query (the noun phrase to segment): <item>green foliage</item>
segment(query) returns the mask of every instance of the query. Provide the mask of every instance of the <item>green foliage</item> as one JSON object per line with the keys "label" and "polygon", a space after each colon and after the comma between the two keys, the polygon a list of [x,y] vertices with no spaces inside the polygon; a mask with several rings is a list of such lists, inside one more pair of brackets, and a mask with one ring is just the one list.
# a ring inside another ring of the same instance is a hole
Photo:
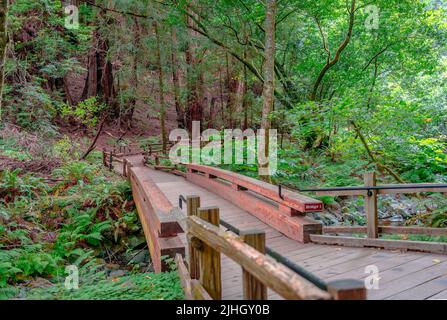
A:
{"label": "green foliage", "polygon": [[3,250],[0,245],[0,289],[6,286],[8,282],[13,282],[25,279],[29,277],[42,276],[49,276],[59,271],[61,259],[52,255],[51,253],[45,252],[43,246],[38,244],[24,246],[23,248],[18,248]]}
{"label": "green foliage", "polygon": [[60,283],[52,287],[44,289],[36,289],[32,290],[26,295],[26,299],[53,300],[53,299],[68,300],[177,300],[184,299],[183,291],[181,287],[177,272],[174,271],[162,273],[149,273],[135,274],[118,278],[106,278],[104,274],[99,274],[91,272],[88,273],[80,271],[81,282],[79,290],[74,290],[68,291]]}
{"label": "green foliage", "polygon": [[20,168],[15,170],[5,170],[0,172],[0,197],[4,200],[0,201],[6,203],[19,197],[24,198],[28,200],[36,198],[39,192],[44,192],[47,190],[46,186],[40,178],[36,178],[29,174],[20,175]]}
{"label": "green foliage", "polygon": [[106,107],[104,104],[98,102],[97,97],[92,97],[87,99],[80,102],[77,106],[73,107],[68,105],[64,105],[61,109],[61,116],[66,118],[73,117],[77,121],[90,128],[95,127],[98,121],[98,117],[99,117],[101,113]]}
{"label": "green foliage", "polygon": [[65,164],[61,167],[55,170],[54,170],[53,174],[57,176],[62,177],[65,179],[78,183],[86,182],[91,181],[95,177],[98,172],[97,166],[92,165],[82,161],[72,161]]}
{"label": "green foliage", "polygon": [[55,157],[68,161],[74,158],[79,158],[79,154],[81,149],[79,143],[74,142],[70,137],[66,136],[62,137],[64,138],[58,140],[54,143],[52,148],[53,154]]}
{"label": "green foliage", "polygon": [[[3,171],[0,175],[0,186],[2,202],[0,204],[0,298],[12,298],[24,292],[11,287],[34,281],[38,277],[53,281],[55,288],[62,283],[65,266],[73,264],[85,271],[91,267],[102,268],[101,262],[104,257],[104,247],[118,247],[113,249],[116,256],[133,250],[133,243],[140,243],[132,238],[142,237],[140,224],[131,199],[130,185],[124,181],[112,181],[105,176],[99,165],[72,161],[55,170],[54,175],[67,179],[50,187],[30,174],[21,174],[19,170]],[[174,298],[178,292],[175,286],[169,289],[167,283],[164,288],[155,288],[153,293],[156,298]],[[119,286],[103,277],[101,282],[111,295],[118,294]],[[127,291],[129,295],[141,295],[145,284],[138,281]],[[174,281],[175,274],[163,276],[156,276],[151,286],[167,280]],[[94,299],[90,294],[94,286],[92,282],[85,292],[87,298]],[[81,292],[79,298],[85,294]]]}

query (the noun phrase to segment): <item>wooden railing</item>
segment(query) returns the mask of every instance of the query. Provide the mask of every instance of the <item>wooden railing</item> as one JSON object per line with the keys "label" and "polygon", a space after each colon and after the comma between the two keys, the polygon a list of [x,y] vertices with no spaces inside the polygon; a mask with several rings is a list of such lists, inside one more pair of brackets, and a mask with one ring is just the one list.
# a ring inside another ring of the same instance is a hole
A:
{"label": "wooden railing", "polygon": [[168,257],[175,258],[176,254],[185,255],[185,246],[179,236],[184,231],[179,222],[181,215],[178,208],[173,207],[171,203],[152,180],[144,174],[143,168],[139,167],[132,167],[129,163],[126,168],[128,177],[131,183],[133,196],[149,249],[155,272],[167,271],[168,267],[164,262],[163,257]]}
{"label": "wooden railing", "polygon": [[361,238],[319,235],[311,235],[312,241],[323,244],[331,244],[353,246],[359,246],[380,247],[390,249],[399,249],[421,251],[437,253],[447,253],[447,243],[441,243],[420,241],[394,240],[378,239],[380,234],[415,234],[437,236],[447,236],[447,228],[428,228],[416,226],[380,226],[378,215],[378,196],[384,194],[404,194],[426,192],[439,192],[447,194],[447,189],[445,184],[388,184],[378,186],[376,182],[376,175],[373,171],[364,174],[364,186],[360,187],[344,187],[325,190],[324,188],[314,192],[318,195],[341,196],[362,196],[365,200],[365,209],[367,221],[367,226],[345,226],[323,227],[323,233],[328,234],[347,234],[366,233],[367,239]]}
{"label": "wooden railing", "polygon": [[291,238],[304,243],[310,241],[310,234],[322,234],[322,224],[306,216],[306,213],[321,211],[323,210],[323,202],[292,192],[287,191],[280,195],[277,188],[273,185],[251,178],[232,172],[213,167],[191,164],[186,164],[187,170],[186,179],[196,184],[217,194],[255,216],[262,221]]}
{"label": "wooden railing", "polygon": [[242,278],[241,291],[245,300],[264,300],[268,298],[267,287],[286,299],[366,299],[366,290],[362,282],[351,280],[333,282],[328,284],[325,290],[318,287],[313,283],[302,277],[284,265],[265,254],[266,249],[264,232],[253,231],[243,232],[239,236],[220,227],[219,208],[215,207],[200,208],[200,198],[196,196],[190,196],[186,198],[187,204],[187,215],[188,263],[186,264],[182,256],[177,254],[176,260],[182,284],[186,298],[191,300],[212,299],[218,300],[222,299],[221,254],[225,255],[241,266]]}

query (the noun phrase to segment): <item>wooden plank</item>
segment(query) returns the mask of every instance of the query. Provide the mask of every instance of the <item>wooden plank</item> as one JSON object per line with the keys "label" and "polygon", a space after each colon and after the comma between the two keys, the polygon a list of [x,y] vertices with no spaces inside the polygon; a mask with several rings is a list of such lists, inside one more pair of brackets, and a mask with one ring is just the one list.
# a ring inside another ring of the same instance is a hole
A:
{"label": "wooden plank", "polygon": [[158,187],[147,175],[144,169],[145,168],[133,167],[130,170],[130,177],[132,184],[132,188],[136,189],[136,195],[140,198],[142,202],[146,203],[153,209],[144,213],[150,221],[151,227],[157,230],[158,234],[162,237],[170,237],[185,232],[175,217],[171,213],[174,208],[170,202]]}
{"label": "wooden plank", "polygon": [[[222,300],[221,268],[221,259],[220,252],[216,250],[211,246],[205,243],[199,255],[200,257],[200,281],[202,285],[214,300]],[[215,226],[219,227],[220,221],[219,208],[215,207],[208,207],[206,208],[199,208],[198,211],[197,217]]]}
{"label": "wooden plank", "polygon": [[305,279],[283,265],[268,257],[241,241],[239,237],[230,232],[225,232],[214,226],[196,217],[189,217],[188,222],[189,230],[195,236],[234,260],[268,287],[287,299],[330,299],[330,295],[326,292],[321,290]]}
{"label": "wooden plank", "polygon": [[424,300],[429,298],[441,292],[447,288],[447,274],[428,281],[424,283],[411,288],[394,295],[387,298],[387,300]]}
{"label": "wooden plank", "polygon": [[[418,234],[422,235],[443,236],[447,236],[447,228],[431,228],[423,227],[401,226],[379,226],[378,230],[380,234]],[[323,233],[334,234],[338,233],[342,234],[365,233],[367,232],[367,227],[359,226],[327,226],[323,228]]]}
{"label": "wooden plank", "polygon": [[408,274],[407,276],[401,277],[385,283],[381,283],[378,290],[371,290],[369,294],[372,299],[385,299],[402,292],[425,283],[434,279],[438,278],[447,274],[447,262],[443,262],[415,272]]}
{"label": "wooden plank", "polygon": [[[411,184],[387,184],[382,186],[388,187],[392,187],[399,186],[397,187],[402,187],[405,189],[381,189],[377,192],[380,194],[400,194],[409,193],[409,194],[413,193],[428,192],[438,192],[445,193],[447,190],[447,188],[436,187],[437,184],[418,183],[415,183]],[[407,186],[411,186],[412,188],[406,189],[404,188]],[[428,186],[432,186],[429,189]],[[435,188],[432,187],[435,186]]]}
{"label": "wooden plank", "polygon": [[[407,252],[403,254],[399,254],[396,256],[387,257],[379,260],[373,263],[380,271],[382,273],[387,270],[400,266],[404,264],[418,259],[424,256],[419,253],[408,254]],[[361,267],[356,268],[353,270],[347,270],[344,272],[327,278],[326,280],[349,279],[363,279],[370,275],[365,272],[365,268],[360,266]],[[386,279],[381,278],[380,281],[384,280]],[[365,266],[369,265],[367,262]]]}
{"label": "wooden plank", "polygon": [[248,177],[235,173],[217,168],[202,165],[188,164],[187,167],[190,172],[201,172],[227,181],[234,185],[241,187],[259,194],[274,201],[282,204],[303,213],[310,212],[318,212],[323,210],[323,204],[322,202],[300,194],[286,190],[283,193],[283,199],[279,196],[278,187],[253,178]]}
{"label": "wooden plank", "polygon": [[[199,254],[188,240],[188,248],[189,268],[190,274],[192,279],[200,279],[200,265]],[[197,215],[197,211],[200,206],[200,197],[193,195],[186,197],[187,205],[187,215],[188,217]],[[191,237],[188,231],[188,239]]]}
{"label": "wooden plank", "polygon": [[[411,194],[423,192],[438,192],[446,194],[447,188],[445,187],[440,187],[445,184],[439,184],[440,186],[436,187],[438,184],[434,184],[420,183],[419,184],[415,183],[416,184],[387,184],[377,186],[386,188],[393,187],[399,187],[403,189],[376,189],[377,194]],[[323,190],[319,191],[315,191],[315,194],[319,196],[367,196],[367,190]]]}
{"label": "wooden plank", "polygon": [[[378,238],[378,220],[377,197],[377,190],[370,190],[368,194],[365,197],[365,208],[367,220],[367,234],[368,238]],[[364,183],[366,187],[371,186],[376,186],[376,176],[375,172],[369,172],[364,174]]]}
{"label": "wooden plank", "polygon": [[183,259],[183,257],[179,254],[177,254],[175,258],[176,266],[177,264],[177,269],[182,287],[183,288],[186,300],[193,300],[192,290],[191,285],[191,278],[188,271]]}
{"label": "wooden plank", "polygon": [[150,214],[146,214],[151,210],[148,205],[148,204],[142,201],[137,187],[133,187],[132,190],[137,210],[143,229],[150,253],[155,272],[159,272],[168,270],[168,266],[160,260],[164,256],[175,257],[176,253],[184,254],[185,250],[182,242],[177,236],[173,237],[159,238],[159,235],[151,225]]}
{"label": "wooden plank", "polygon": [[321,234],[322,230],[322,224],[308,217],[292,217],[281,212],[276,208],[270,204],[258,199],[243,191],[237,191],[228,186],[213,179],[206,179],[205,177],[192,173],[187,173],[187,180],[218,194],[222,197],[250,213],[265,223],[292,239],[305,243],[310,241],[309,234]]}
{"label": "wooden plank", "polygon": [[[242,267],[243,287],[243,294],[244,300],[267,300],[267,287],[255,277]],[[266,247],[266,243],[265,232],[254,230],[241,232],[240,236],[243,242],[257,250],[263,254],[265,254]]]}
{"label": "wooden plank", "polygon": [[433,253],[447,254],[447,243],[417,241],[399,240],[375,239],[371,239],[347,237],[320,235],[310,235],[312,242],[321,244],[349,246],[354,247],[369,247],[382,248],[392,250],[409,250]]}
{"label": "wooden plank", "polygon": [[[424,255],[415,260],[409,261],[391,268],[382,270],[380,268],[380,283],[384,284],[395,281],[399,283],[397,280],[406,281],[405,279],[413,274],[422,270],[425,270],[441,263],[445,263],[447,259],[447,256],[433,255]],[[385,286],[381,286],[382,288]]]}
{"label": "wooden plank", "polygon": [[446,289],[442,291],[437,294],[430,297],[429,300],[447,300],[447,289]]}
{"label": "wooden plank", "polygon": [[203,287],[199,281],[195,279],[191,279],[191,284],[193,295],[194,300],[213,300],[211,296],[208,293]]}
{"label": "wooden plank", "polygon": [[365,190],[333,190],[331,191],[315,191],[314,193],[318,196],[332,196],[337,197],[337,196],[341,197],[348,196],[365,196],[367,195],[367,191]]}
{"label": "wooden plank", "polygon": [[339,280],[328,283],[328,291],[332,296],[336,300],[366,300],[367,296],[367,291],[365,287],[363,282],[356,280]]}

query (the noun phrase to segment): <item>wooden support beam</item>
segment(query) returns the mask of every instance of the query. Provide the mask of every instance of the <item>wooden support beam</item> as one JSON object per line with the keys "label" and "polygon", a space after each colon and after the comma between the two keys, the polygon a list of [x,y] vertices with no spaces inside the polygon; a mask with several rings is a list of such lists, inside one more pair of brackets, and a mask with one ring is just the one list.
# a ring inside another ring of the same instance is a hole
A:
{"label": "wooden support beam", "polygon": [[[205,243],[204,243],[203,247],[199,254],[200,258],[200,282],[214,300],[222,300],[221,268],[221,257],[220,252],[216,250],[211,246]],[[220,219],[219,208],[215,207],[210,207],[206,208],[198,208],[198,217],[207,222],[218,227],[220,223]]]}
{"label": "wooden support beam", "polygon": [[139,189],[136,187],[135,182],[131,180],[134,199],[139,217],[143,228],[145,237],[147,242],[155,272],[168,271],[169,269],[167,265],[160,259],[164,256],[174,257],[178,253],[184,255],[185,253],[185,249],[184,245],[178,236],[160,238],[158,233],[151,222],[152,210],[148,203],[142,200],[142,196]]}
{"label": "wooden support beam", "polygon": [[[365,197],[365,206],[367,221],[367,227],[368,231],[367,234],[369,238],[378,238],[378,220],[377,197],[377,190],[370,190]],[[364,182],[366,187],[371,186],[376,186],[376,176],[375,172],[369,172],[364,174]]]}
{"label": "wooden support beam", "polygon": [[197,217],[189,217],[187,221],[189,231],[196,237],[227,256],[233,260],[268,287],[286,299],[331,299],[329,293],[320,289],[285,266],[244,243],[238,236],[231,232],[226,232],[215,226]]}
{"label": "wooden support beam", "polygon": [[[420,235],[443,236],[447,236],[447,228],[428,228],[424,227],[402,226],[378,226],[379,234],[415,234]],[[367,227],[361,226],[328,226],[323,228],[323,233],[328,234],[334,234],[338,233],[342,234],[367,233]]]}
{"label": "wooden support beam", "polygon": [[329,294],[330,293],[334,300],[367,300],[367,291],[363,282],[358,280],[337,280],[331,282],[327,285]]}
{"label": "wooden support beam", "polygon": [[185,294],[185,300],[212,300],[211,296],[206,291],[203,287],[198,280],[192,279],[191,278],[183,258],[180,254],[177,254],[175,260],[177,265],[177,269],[179,274],[180,281]]}
{"label": "wooden support beam", "polygon": [[[190,241],[188,241],[188,245],[189,271],[192,279],[200,279],[200,269],[199,252],[195,249]],[[200,207],[200,196],[191,195],[186,197],[187,205],[187,215],[188,217],[197,215],[198,208]],[[190,233],[188,232],[187,238],[190,239],[191,237]]]}
{"label": "wooden support beam", "polygon": [[399,240],[377,239],[346,237],[322,235],[310,235],[312,242],[319,244],[344,246],[351,247],[360,247],[383,248],[389,250],[395,250],[416,251],[441,254],[447,254],[447,243],[420,241]]}
{"label": "wooden support beam", "polygon": [[[267,287],[260,281],[246,270],[242,267],[243,279],[243,294],[244,300],[268,300]],[[265,254],[266,246],[266,241],[265,232],[261,231],[251,230],[253,231],[242,231],[240,234],[242,241],[257,250],[263,254]]]}

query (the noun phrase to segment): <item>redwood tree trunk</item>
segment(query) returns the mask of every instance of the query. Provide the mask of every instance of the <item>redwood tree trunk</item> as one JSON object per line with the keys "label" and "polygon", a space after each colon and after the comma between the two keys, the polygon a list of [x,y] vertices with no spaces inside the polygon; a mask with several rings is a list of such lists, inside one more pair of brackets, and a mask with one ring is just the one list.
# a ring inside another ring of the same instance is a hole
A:
{"label": "redwood tree trunk", "polygon": [[[261,127],[266,131],[265,144],[265,157],[268,157],[269,143],[269,131],[271,127],[270,113],[273,111],[274,105],[275,71],[275,26],[276,4],[276,0],[266,0],[266,16],[264,29],[265,29],[264,73],[263,100],[262,122]],[[264,176],[264,180],[270,180],[270,177]]]}
{"label": "redwood tree trunk", "polygon": [[165,119],[166,117],[166,112],[164,92],[164,83],[163,79],[164,77],[163,70],[163,66],[161,58],[161,40],[159,26],[157,21],[154,21],[153,24],[155,32],[156,38],[156,45],[157,43],[156,52],[156,59],[158,68],[159,80],[159,92],[160,114],[161,135],[162,137],[163,151],[166,155],[167,147],[167,136]]}
{"label": "redwood tree trunk", "polygon": [[7,25],[7,17],[9,6],[9,0],[0,0],[0,122],[2,119],[3,97],[4,81],[5,71],[4,69],[6,58],[8,40]]}
{"label": "redwood tree trunk", "polygon": [[108,105],[113,105],[115,96],[113,72],[113,68],[111,62],[107,59],[107,55],[109,48],[108,40],[101,37],[98,31],[94,31],[92,38],[92,46],[88,54],[88,63],[87,65],[88,73],[82,97],[84,99],[91,97],[98,96]]}
{"label": "redwood tree trunk", "polygon": [[[192,127],[192,121],[202,121],[202,107],[200,99],[199,88],[200,87],[199,82],[201,78],[200,72],[197,67],[197,63],[195,55],[195,47],[191,40],[192,39],[188,39],[188,43],[185,52],[185,57],[187,65],[187,87],[188,91],[187,98],[187,110],[185,116],[188,129],[191,133]],[[187,25],[193,25],[194,21],[187,15]],[[190,38],[194,36],[195,33],[189,29],[189,34]]]}
{"label": "redwood tree trunk", "polygon": [[177,37],[175,27],[171,26],[171,53],[172,75],[174,89],[174,93],[175,105],[177,117],[177,123],[179,128],[185,128],[185,118],[183,106],[181,102],[180,95],[180,67],[178,62],[177,53]]}

